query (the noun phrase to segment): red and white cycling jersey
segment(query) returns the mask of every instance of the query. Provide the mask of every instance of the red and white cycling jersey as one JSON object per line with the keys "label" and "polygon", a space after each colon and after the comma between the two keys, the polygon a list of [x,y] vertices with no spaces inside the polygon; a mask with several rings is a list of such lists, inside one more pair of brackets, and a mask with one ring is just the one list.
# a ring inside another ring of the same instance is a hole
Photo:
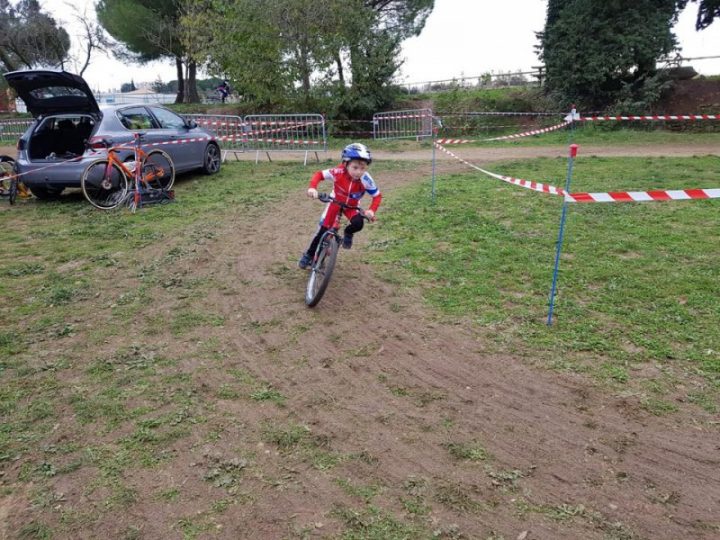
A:
{"label": "red and white cycling jersey", "polygon": [[[342,203],[354,207],[359,206],[359,201],[366,193],[372,197],[372,201],[369,210],[376,212],[381,203],[382,197],[381,193],[370,174],[366,172],[359,180],[353,180],[343,164],[336,167],[316,172],[310,180],[310,187],[316,189],[321,181],[326,180],[333,182],[332,196]],[[321,220],[321,225],[327,228],[332,227],[340,209],[338,205],[329,203],[324,210]],[[345,216],[350,219],[357,214],[357,210],[350,208],[344,211]]]}

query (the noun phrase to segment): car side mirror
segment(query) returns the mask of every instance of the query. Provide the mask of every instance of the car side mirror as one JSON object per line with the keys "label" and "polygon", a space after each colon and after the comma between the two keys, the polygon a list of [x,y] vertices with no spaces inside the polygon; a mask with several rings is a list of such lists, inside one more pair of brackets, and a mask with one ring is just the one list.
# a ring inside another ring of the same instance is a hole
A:
{"label": "car side mirror", "polygon": [[192,119],[186,121],[186,127],[189,129],[194,129],[198,127],[198,125],[196,121]]}

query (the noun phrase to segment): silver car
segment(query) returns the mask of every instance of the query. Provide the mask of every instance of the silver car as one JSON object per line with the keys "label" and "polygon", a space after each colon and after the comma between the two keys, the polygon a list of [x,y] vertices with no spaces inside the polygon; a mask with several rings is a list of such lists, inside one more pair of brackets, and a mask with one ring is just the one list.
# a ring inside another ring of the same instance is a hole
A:
{"label": "silver car", "polygon": [[[131,145],[136,132],[143,133],[143,149],[161,148],[171,155],[177,173],[199,170],[207,174],[218,173],[221,165],[221,155],[218,142],[214,135],[198,127],[194,120],[187,120],[161,106],[127,104],[100,108],[83,77],[66,72],[33,70],[6,73],[4,77],[33,115],[34,121],[18,141],[16,163],[16,169],[25,185],[40,199],[56,198],[67,187],[80,187],[81,176],[87,165],[105,154],[105,143]],[[118,154],[124,160],[133,158],[131,150]]]}

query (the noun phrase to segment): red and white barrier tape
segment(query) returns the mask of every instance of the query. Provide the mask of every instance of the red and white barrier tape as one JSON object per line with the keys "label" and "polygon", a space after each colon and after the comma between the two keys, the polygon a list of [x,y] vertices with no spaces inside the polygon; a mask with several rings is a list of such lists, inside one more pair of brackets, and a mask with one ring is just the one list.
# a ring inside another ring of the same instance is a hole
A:
{"label": "red and white barrier tape", "polygon": [[553,131],[564,128],[571,124],[571,122],[565,121],[563,123],[550,127],[537,130],[534,130],[518,134],[493,138],[483,139],[485,141],[496,141],[512,139],[524,137],[539,134],[545,133]]}
{"label": "red and white barrier tape", "polygon": [[532,181],[505,176],[490,172],[461,158],[452,152],[443,147],[442,145],[436,142],[435,146],[452,157],[465,164],[487,175],[505,182],[528,189],[553,195],[562,196],[566,195],[566,193],[563,189],[550,185]]}
{"label": "red and white barrier tape", "polygon": [[469,139],[439,139],[436,141],[440,144],[464,144],[473,142],[497,141],[514,139],[545,133],[557,130],[570,125],[571,122],[565,121],[563,123],[546,128],[505,136],[491,138],[471,140]]}
{"label": "red and white barrier tape", "polygon": [[677,120],[689,120],[693,121],[702,120],[720,120],[720,115],[698,114],[693,114],[689,115],[643,115],[637,116],[633,115],[623,116],[598,116],[578,117],[574,119],[577,121],[582,121],[586,122],[597,121],[654,121]]}
{"label": "red and white barrier tape", "polygon": [[316,145],[323,144],[323,141],[318,141],[294,139],[282,139],[262,138],[248,137],[244,135],[226,136],[217,136],[215,140],[226,141],[234,141],[247,142],[251,143],[255,142],[273,144],[284,144],[307,145]]}
{"label": "red and white barrier tape", "polygon": [[196,138],[180,139],[150,143],[144,143],[140,146],[157,146],[174,145],[187,143],[209,141],[214,139],[218,139],[218,137],[198,137]]}
{"label": "red and white barrier tape", "polygon": [[446,144],[464,144],[474,142],[479,142],[479,140],[461,139],[437,139],[436,143],[441,145]]}
{"label": "red and white barrier tape", "polygon": [[415,115],[408,115],[388,116],[384,116],[376,118],[372,121],[375,123],[399,119],[418,119],[433,118],[433,115],[429,114]]}
{"label": "red and white barrier tape", "polygon": [[666,190],[585,193],[568,193],[563,189],[550,185],[537,182],[500,175],[483,169],[459,157],[436,142],[436,147],[461,162],[487,175],[505,182],[531,190],[564,197],[566,202],[581,203],[622,202],[651,202],[675,200],[703,200],[720,198],[720,188],[702,189]]}
{"label": "red and white barrier tape", "polygon": [[229,126],[234,127],[241,127],[249,125],[243,122],[234,122],[216,121],[200,120],[196,120],[196,124],[203,126],[218,126],[225,127]]}
{"label": "red and white barrier tape", "polygon": [[567,202],[585,203],[602,202],[645,202],[679,200],[696,200],[720,198],[720,189],[688,189],[686,190],[663,190],[628,192],[582,193],[572,193],[564,195]]}

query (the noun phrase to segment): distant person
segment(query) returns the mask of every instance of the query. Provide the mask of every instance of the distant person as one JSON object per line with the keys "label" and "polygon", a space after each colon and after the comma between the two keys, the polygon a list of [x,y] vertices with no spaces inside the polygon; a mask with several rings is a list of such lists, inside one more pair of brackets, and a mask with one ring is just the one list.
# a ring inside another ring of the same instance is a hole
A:
{"label": "distant person", "polygon": [[229,84],[227,80],[223,80],[221,84],[216,88],[217,91],[220,95],[222,103],[225,103],[226,99],[231,93],[231,89]]}

